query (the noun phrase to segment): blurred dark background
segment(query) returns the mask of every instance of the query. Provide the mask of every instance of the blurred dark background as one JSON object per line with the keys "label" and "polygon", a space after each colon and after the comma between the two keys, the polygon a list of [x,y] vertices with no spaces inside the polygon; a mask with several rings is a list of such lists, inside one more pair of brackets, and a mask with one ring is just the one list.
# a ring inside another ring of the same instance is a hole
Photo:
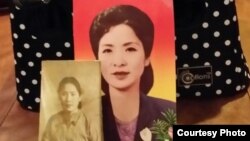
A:
{"label": "blurred dark background", "polygon": [[9,9],[10,2],[13,0],[0,0],[0,13],[5,12],[7,12]]}

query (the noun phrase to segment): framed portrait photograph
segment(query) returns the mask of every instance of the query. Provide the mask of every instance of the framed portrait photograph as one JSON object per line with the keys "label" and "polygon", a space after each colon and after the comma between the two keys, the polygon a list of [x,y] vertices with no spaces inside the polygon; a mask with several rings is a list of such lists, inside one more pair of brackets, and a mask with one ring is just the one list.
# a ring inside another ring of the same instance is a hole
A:
{"label": "framed portrait photograph", "polygon": [[[171,139],[172,133],[172,126],[176,121],[175,109],[176,103],[175,53],[174,36],[174,25],[173,4],[173,0],[105,0],[101,1],[95,0],[89,1],[73,0],[73,22],[74,48],[75,60],[96,60],[100,61],[101,80],[102,99],[104,140],[107,141],[113,140],[118,141],[140,141],[142,140]],[[161,123],[167,124],[164,128],[165,134],[160,134],[159,128]]]}
{"label": "framed portrait photograph", "polygon": [[39,141],[66,141],[70,140],[79,141],[90,141],[94,140],[99,141],[103,141],[102,117],[101,98],[101,90],[100,86],[101,82],[100,63],[99,61],[69,61],[60,60],[56,61],[42,61],[41,82],[41,102],[40,107],[39,130]]}

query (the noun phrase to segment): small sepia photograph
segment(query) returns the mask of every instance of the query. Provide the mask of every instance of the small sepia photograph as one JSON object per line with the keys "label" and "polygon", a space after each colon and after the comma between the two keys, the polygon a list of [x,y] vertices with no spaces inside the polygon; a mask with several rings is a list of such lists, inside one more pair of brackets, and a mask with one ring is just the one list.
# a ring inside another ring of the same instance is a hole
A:
{"label": "small sepia photograph", "polygon": [[75,61],[62,60],[58,61],[42,61],[41,82],[41,103],[40,108],[39,131],[39,141],[103,141],[102,120],[101,95],[101,91],[100,84],[101,80],[100,65],[100,61]]}

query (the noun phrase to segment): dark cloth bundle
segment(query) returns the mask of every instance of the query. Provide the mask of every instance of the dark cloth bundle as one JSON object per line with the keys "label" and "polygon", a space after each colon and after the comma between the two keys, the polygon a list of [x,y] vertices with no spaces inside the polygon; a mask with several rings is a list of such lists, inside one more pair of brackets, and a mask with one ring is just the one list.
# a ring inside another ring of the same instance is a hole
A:
{"label": "dark cloth bundle", "polygon": [[176,81],[177,87],[177,97],[180,98],[191,97],[193,98],[204,97],[231,96],[243,91],[246,91],[249,85],[250,79],[249,70],[241,46],[235,1],[229,0],[209,0],[205,1],[201,0],[175,0],[174,3],[175,8],[176,44],[176,73],[177,77]]}
{"label": "dark cloth bundle", "polygon": [[53,0],[48,3],[46,3],[35,1],[28,1],[26,2],[23,0],[21,4],[12,4],[10,12],[12,34],[13,44],[15,63],[16,83],[17,89],[17,98],[23,108],[34,111],[39,111],[40,99],[40,82],[41,77],[40,73],[41,69],[41,60],[70,60],[74,59],[73,47],[72,14],[72,0]]}

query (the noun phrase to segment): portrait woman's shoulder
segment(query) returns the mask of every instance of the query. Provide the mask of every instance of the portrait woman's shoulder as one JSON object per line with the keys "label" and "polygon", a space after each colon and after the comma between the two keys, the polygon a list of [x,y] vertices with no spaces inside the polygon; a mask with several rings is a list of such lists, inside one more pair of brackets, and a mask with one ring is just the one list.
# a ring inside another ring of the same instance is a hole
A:
{"label": "portrait woman's shoulder", "polygon": [[147,95],[148,99],[148,100],[152,105],[154,107],[161,111],[163,111],[169,108],[174,110],[175,112],[176,108],[176,103],[172,101],[165,99],[159,98],[148,96]]}

